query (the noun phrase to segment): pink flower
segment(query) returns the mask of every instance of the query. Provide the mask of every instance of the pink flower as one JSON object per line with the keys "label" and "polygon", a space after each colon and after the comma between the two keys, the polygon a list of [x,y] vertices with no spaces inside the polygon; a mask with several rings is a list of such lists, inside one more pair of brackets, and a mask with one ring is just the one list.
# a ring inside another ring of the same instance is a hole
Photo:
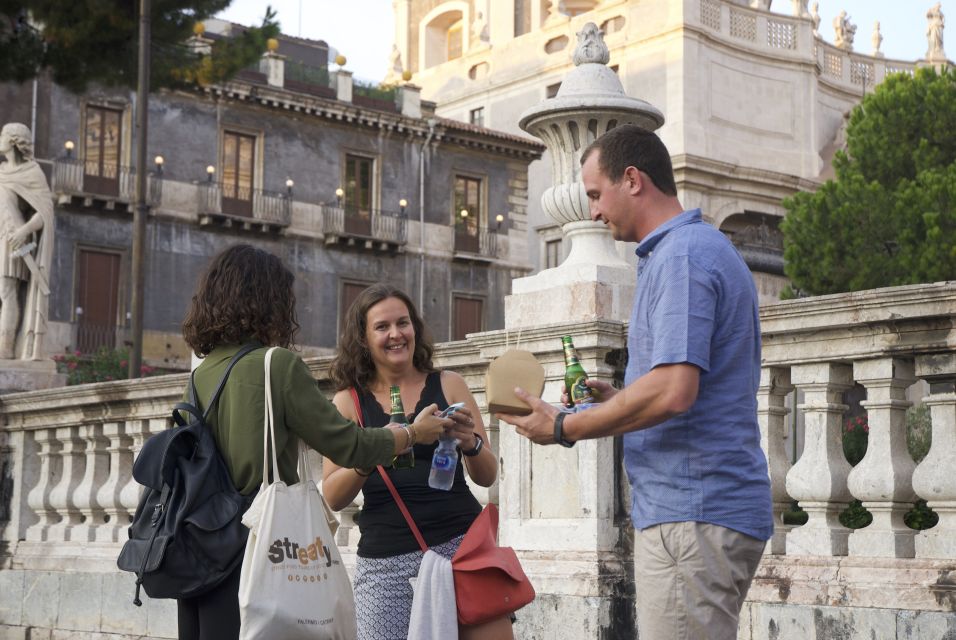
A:
{"label": "pink flower", "polygon": [[863,428],[864,432],[867,433],[868,433],[869,429],[868,425],[864,425]]}
{"label": "pink flower", "polygon": [[79,350],[77,350],[74,352],[74,356],[76,357],[80,357],[82,354],[83,353]]}
{"label": "pink flower", "polygon": [[72,371],[76,369],[78,363],[74,362],[69,362],[67,365],[68,370]]}
{"label": "pink flower", "polygon": [[126,360],[121,360],[119,364],[120,367],[125,369],[126,368],[128,367],[128,361]]}

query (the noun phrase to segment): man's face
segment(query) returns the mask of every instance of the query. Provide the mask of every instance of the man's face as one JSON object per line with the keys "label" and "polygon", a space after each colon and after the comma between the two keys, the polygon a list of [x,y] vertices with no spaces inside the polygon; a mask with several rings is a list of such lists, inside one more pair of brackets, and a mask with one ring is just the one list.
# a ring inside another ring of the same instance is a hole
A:
{"label": "man's face", "polygon": [[4,129],[5,130],[0,130],[0,154],[6,154],[10,152],[13,148],[12,139],[8,132]]}
{"label": "man's face", "polygon": [[634,207],[634,199],[629,193],[629,182],[619,175],[617,183],[613,182],[600,170],[599,163],[600,151],[595,151],[590,154],[582,167],[582,180],[589,200],[591,220],[603,222],[610,229],[613,239],[623,241],[639,241],[635,230],[637,213]]}

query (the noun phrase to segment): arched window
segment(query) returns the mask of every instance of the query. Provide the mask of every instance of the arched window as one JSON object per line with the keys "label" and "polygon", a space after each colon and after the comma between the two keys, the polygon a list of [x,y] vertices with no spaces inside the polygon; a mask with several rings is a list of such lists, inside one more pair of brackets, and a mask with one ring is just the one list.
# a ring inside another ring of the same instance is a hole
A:
{"label": "arched window", "polygon": [[426,69],[460,57],[468,50],[470,10],[466,2],[455,1],[442,3],[427,14],[419,24],[419,69]]}

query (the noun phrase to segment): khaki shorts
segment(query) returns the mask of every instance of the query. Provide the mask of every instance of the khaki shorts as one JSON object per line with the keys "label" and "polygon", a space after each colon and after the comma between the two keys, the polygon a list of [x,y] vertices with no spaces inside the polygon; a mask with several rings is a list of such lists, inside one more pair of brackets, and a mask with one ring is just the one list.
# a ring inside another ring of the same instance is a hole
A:
{"label": "khaki shorts", "polygon": [[635,581],[639,636],[640,640],[736,640],[739,613],[767,542],[717,525],[694,522],[676,522],[657,525],[635,532]]}

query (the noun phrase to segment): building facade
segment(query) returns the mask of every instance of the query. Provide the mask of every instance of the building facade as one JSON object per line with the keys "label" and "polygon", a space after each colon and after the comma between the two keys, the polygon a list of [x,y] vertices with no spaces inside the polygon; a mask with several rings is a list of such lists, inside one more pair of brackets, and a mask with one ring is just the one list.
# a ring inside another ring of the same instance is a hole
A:
{"label": "building facade", "polygon": [[[779,222],[784,214],[781,200],[799,190],[812,190],[832,174],[830,160],[841,143],[846,113],[889,73],[911,72],[917,64],[948,64],[941,52],[920,63],[888,60],[879,51],[880,38],[871,54],[854,51],[852,40],[833,36],[834,46],[804,1],[776,8],[794,15],[769,12],[770,2],[733,0],[539,0],[393,0],[396,17],[396,47],[427,99],[436,101],[440,115],[516,133],[520,116],[526,109],[556,95],[571,65],[576,35],[588,21],[603,29],[612,67],[629,95],[656,105],[666,117],[659,134],[672,153],[680,199],[687,208],[701,207],[707,219],[731,236],[755,274],[762,302],[776,300],[785,283]],[[530,253],[537,270],[555,267],[565,255],[560,228],[541,211],[540,194],[553,183],[547,157],[529,170]]]}
{"label": "building facade", "polygon": [[[343,311],[364,286],[384,281],[407,290],[419,304],[436,340],[444,341],[503,326],[503,301],[513,277],[529,272],[525,240],[528,165],[544,148],[530,139],[441,118],[411,84],[381,92],[354,84],[345,68],[328,70],[326,43],[283,37],[264,55],[258,69],[246,69],[225,85],[155,92],[150,98],[148,139],[150,212],[147,229],[144,361],[168,368],[188,367],[189,356],[180,336],[180,325],[198,277],[211,256],[232,243],[249,242],[277,254],[294,271],[301,329],[296,341],[310,355],[334,349]],[[95,87],[78,96],[42,78],[36,85],[0,86],[0,121],[33,124],[37,158],[47,171],[56,199],[56,237],[46,352],[119,346],[128,338],[135,142],[135,93]],[[231,26],[214,20],[209,32],[197,35],[190,44],[200,48],[216,37],[228,37]]]}

